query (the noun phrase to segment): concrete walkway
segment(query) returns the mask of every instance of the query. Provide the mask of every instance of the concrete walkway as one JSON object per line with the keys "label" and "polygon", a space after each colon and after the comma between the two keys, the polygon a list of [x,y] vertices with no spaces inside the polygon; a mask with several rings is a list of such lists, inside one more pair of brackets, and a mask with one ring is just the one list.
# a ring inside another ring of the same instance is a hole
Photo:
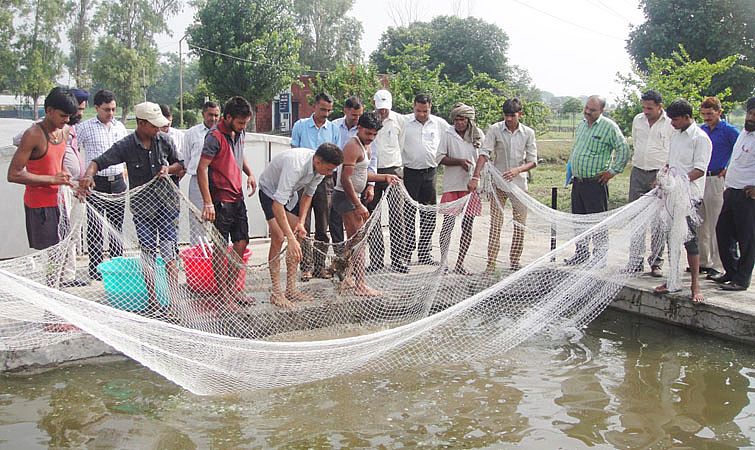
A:
{"label": "concrete walkway", "polygon": [[[701,286],[706,299],[703,304],[694,304],[690,301],[689,274],[683,276],[684,290],[674,294],[658,295],[653,292],[654,287],[662,283],[664,279],[651,277],[646,273],[629,280],[610,307],[691,329],[726,339],[755,344],[755,292],[751,290],[740,292],[728,292],[721,290],[713,281],[701,280]],[[0,372],[27,372],[93,358],[100,362],[104,356],[120,355],[116,351],[89,335],[82,334],[67,341],[43,348],[21,351],[0,351]],[[253,253],[252,264],[263,262],[267,253],[268,240],[262,239],[251,242]],[[248,313],[249,320],[264,321],[266,316],[276,316],[269,311],[275,306],[264,303],[253,307]],[[487,239],[476,239],[469,254],[483,255]],[[301,310],[303,314],[311,314],[323,306],[317,302]],[[314,280],[304,286],[317,291],[317,283],[331,283],[324,280]],[[569,270],[557,264],[548,270]],[[340,306],[349,310],[349,301]],[[531,242],[532,247],[538,247],[537,243]],[[478,289],[484,289],[485,285],[480,285]],[[506,254],[503,247],[502,254]]]}

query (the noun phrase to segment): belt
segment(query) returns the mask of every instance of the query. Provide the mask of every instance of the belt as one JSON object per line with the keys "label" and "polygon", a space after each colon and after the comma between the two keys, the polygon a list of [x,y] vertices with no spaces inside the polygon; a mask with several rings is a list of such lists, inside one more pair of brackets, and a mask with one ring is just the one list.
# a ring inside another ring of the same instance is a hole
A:
{"label": "belt", "polygon": [[110,182],[119,181],[124,178],[122,174],[116,174],[118,175],[100,176],[95,175],[93,178]]}
{"label": "belt", "polygon": [[416,169],[405,167],[404,170],[408,170],[420,173],[429,173],[434,171],[437,169],[434,167],[427,168],[421,169]]}
{"label": "belt", "polygon": [[706,176],[716,176],[720,174],[721,172],[725,170],[723,167],[722,169],[712,170],[706,172]]}
{"label": "belt", "polygon": [[592,176],[594,177],[584,178],[576,177],[572,177],[572,181],[577,182],[583,183],[586,182],[595,182],[599,180],[599,177],[597,176]]}

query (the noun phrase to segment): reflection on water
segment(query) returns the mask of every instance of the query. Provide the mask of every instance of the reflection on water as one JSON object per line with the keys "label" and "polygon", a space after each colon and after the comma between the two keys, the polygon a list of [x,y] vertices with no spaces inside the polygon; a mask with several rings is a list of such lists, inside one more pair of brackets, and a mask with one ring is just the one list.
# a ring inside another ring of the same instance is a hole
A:
{"label": "reflection on water", "polygon": [[15,448],[149,448],[172,449],[281,447],[290,448],[510,447],[541,448],[739,448],[755,445],[755,352],[750,348],[627,315],[607,312],[584,332],[541,336],[494,360],[459,366],[425,368],[328,380],[299,387],[227,397],[196,397],[131,361],[65,368],[38,375],[0,378],[0,447]]}

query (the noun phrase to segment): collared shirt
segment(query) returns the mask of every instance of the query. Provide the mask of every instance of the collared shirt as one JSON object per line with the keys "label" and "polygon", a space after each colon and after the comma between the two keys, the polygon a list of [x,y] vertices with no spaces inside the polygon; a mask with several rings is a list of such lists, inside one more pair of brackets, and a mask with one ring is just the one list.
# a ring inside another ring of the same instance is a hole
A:
{"label": "collared shirt", "polygon": [[633,166],[646,171],[662,169],[668,159],[668,151],[670,139],[674,131],[673,127],[664,110],[661,115],[655,123],[651,127],[647,118],[644,113],[640,113],[635,116],[632,123],[632,136],[634,151],[632,159]]}
{"label": "collared shirt", "polygon": [[[699,128],[696,124],[692,123],[685,131],[676,130],[672,135],[669,147],[669,155],[668,164],[670,169],[674,170],[676,175],[689,174],[694,168],[705,172],[708,166],[711,156],[712,148],[712,144],[706,133]],[[705,189],[705,181],[706,177],[704,175],[692,182],[693,186],[691,192],[693,199],[701,200]]]}
{"label": "collared shirt", "polygon": [[[83,147],[85,154],[85,165],[88,166],[92,160],[103,154],[115,144],[127,136],[128,132],[123,124],[115,119],[112,120],[109,126],[101,122],[97,116],[75,125],[80,149]],[[109,176],[118,175],[123,173],[123,164],[118,164],[97,172],[97,176]]]}
{"label": "collared shirt", "polygon": [[150,181],[157,175],[163,166],[168,166],[177,162],[183,163],[180,159],[172,140],[165,133],[159,132],[152,140],[150,148],[145,148],[134,132],[116,143],[107,151],[94,159],[99,169],[104,169],[117,164],[125,163],[129,173],[129,188],[133,189]]}
{"label": "collared shirt", "polygon": [[277,202],[286,206],[289,211],[294,209],[299,200],[297,192],[304,188],[305,195],[313,196],[318,186],[324,177],[316,172],[313,164],[314,150],[305,148],[293,148],[292,150],[280,153],[273,158],[260,176],[258,182],[259,188],[263,193]]}
{"label": "collared shirt", "polygon": [[[500,121],[491,125],[486,134],[479,153],[494,161],[494,166],[502,173],[526,163],[537,163],[537,148],[535,138],[535,133],[533,129],[521,123],[513,132],[507,128],[504,121]],[[527,189],[527,173],[523,172],[512,181],[519,187],[525,190]]]}
{"label": "collared shirt", "polygon": [[375,140],[372,145],[373,155],[377,157],[377,168],[402,167],[402,157],[401,146],[404,138],[405,126],[406,121],[405,117],[391,110],[388,117],[384,120]]}
{"label": "collared shirt", "polygon": [[[468,171],[457,165],[449,165],[445,167],[443,178],[443,193],[450,192],[465,191],[474,171],[475,163],[478,156],[478,149],[473,144],[466,141],[460,136],[453,127],[449,127],[441,136],[436,158],[438,163],[446,156],[453,158],[473,161]],[[483,141],[485,137],[481,130],[479,131]]]}
{"label": "collared shirt", "polygon": [[437,167],[436,155],[438,147],[440,143],[441,136],[449,127],[448,123],[440,117],[430,114],[428,118],[424,124],[417,121],[415,115],[412,113],[405,116],[406,120],[404,141],[401,154],[404,167],[412,169],[419,170]]}
{"label": "collared shirt", "polygon": [[[331,122],[335,128],[338,135],[338,145],[342,152],[349,139],[356,136],[358,129],[357,125],[351,128],[346,125],[344,116]],[[371,146],[371,158],[368,165],[368,172],[377,173],[378,156],[373,142]],[[369,185],[374,185],[374,182],[370,182]]]}
{"label": "collared shirt", "polygon": [[615,175],[623,171],[629,158],[629,147],[617,123],[602,115],[590,127],[585,119],[576,127],[576,136],[570,159],[573,176],[581,178],[591,178],[604,171],[608,171]]}
{"label": "collared shirt", "polygon": [[755,186],[755,132],[748,132],[744,129],[740,134],[735,144],[730,162],[726,173],[725,184],[726,188],[743,189],[747,186]]}
{"label": "collared shirt", "polygon": [[311,117],[298,120],[293,126],[291,140],[291,146],[294,148],[308,148],[315,150],[323,143],[331,143],[338,144],[339,140],[339,136],[336,128],[333,123],[326,119],[324,124],[318,128],[315,124],[313,116],[309,116]]}
{"label": "collared shirt", "polygon": [[[206,135],[201,158],[210,160],[208,171],[208,177],[210,192],[214,202],[231,203],[243,200],[243,188],[241,174],[243,170],[245,143],[245,130],[235,134],[228,126],[223,119]],[[221,152],[221,143],[215,135],[213,130],[218,130],[228,147],[229,152]]]}
{"label": "collared shirt", "polygon": [[739,130],[735,127],[724,120],[720,120],[712,131],[707,124],[703,124],[699,127],[707,134],[711,141],[713,147],[712,154],[707,171],[716,171],[727,167],[729,163],[734,145],[739,136]]}
{"label": "collared shirt", "polygon": [[189,175],[196,175],[198,164],[201,157],[206,135],[211,130],[202,122],[188,129],[184,135],[183,152],[184,160],[188,176]]}
{"label": "collared shirt", "polygon": [[185,132],[169,126],[168,132],[166,133],[168,137],[172,139],[175,147],[180,159],[184,160],[183,153],[183,149],[185,137]]}

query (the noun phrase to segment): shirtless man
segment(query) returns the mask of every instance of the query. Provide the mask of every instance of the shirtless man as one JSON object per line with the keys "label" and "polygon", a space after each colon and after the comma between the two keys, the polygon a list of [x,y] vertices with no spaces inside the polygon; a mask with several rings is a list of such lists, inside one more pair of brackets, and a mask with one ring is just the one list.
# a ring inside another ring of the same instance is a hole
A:
{"label": "shirtless man", "polygon": [[[343,149],[343,164],[338,170],[337,180],[332,199],[333,209],[342,216],[348,239],[352,239],[361,228],[369,217],[369,213],[366,207],[361,203],[360,196],[367,186],[367,182],[381,182],[396,185],[399,181],[398,176],[391,174],[377,174],[367,171],[371,158],[370,147],[382,125],[381,120],[375,112],[369,112],[361,115],[358,121],[357,134],[347,142]],[[364,274],[364,252],[360,251],[354,258],[352,270],[355,274],[355,294],[361,296],[378,296],[380,292],[370,288],[366,284]],[[348,246],[353,248],[353,242]]]}

